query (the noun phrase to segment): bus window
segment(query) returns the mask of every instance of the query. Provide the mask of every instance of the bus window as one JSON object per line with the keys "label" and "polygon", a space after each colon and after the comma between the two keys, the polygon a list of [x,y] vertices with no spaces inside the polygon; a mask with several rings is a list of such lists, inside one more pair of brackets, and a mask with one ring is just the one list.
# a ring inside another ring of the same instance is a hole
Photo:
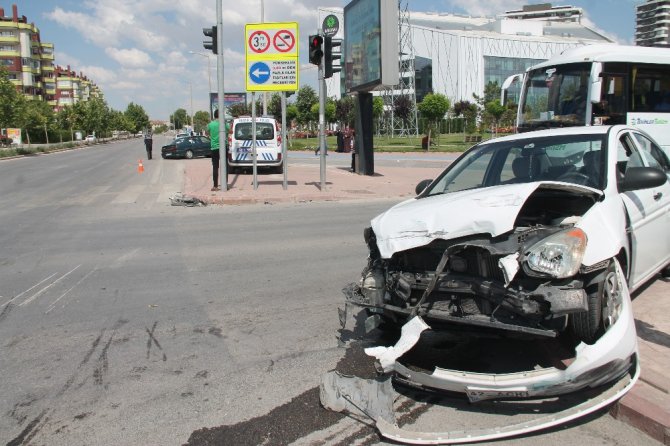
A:
{"label": "bus window", "polygon": [[631,111],[636,112],[670,112],[670,67],[663,65],[654,66],[642,65],[634,65],[631,70],[633,79],[631,97],[632,95]]}
{"label": "bus window", "polygon": [[621,124],[626,124],[626,113],[625,76],[621,74],[617,74],[603,73],[603,87],[601,95],[601,101],[593,106],[594,123],[600,123],[608,125]]}

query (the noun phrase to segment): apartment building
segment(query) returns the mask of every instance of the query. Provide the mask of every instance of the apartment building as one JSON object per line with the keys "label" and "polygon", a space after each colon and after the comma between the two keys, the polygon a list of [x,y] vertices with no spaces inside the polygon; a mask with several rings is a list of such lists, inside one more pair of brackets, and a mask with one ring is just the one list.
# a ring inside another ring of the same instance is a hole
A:
{"label": "apartment building", "polygon": [[19,16],[17,5],[12,5],[12,16],[6,16],[4,8],[0,7],[0,66],[7,70],[9,79],[26,98],[45,101],[56,110],[63,106],[70,105],[82,100],[87,100],[93,97],[102,97],[102,92],[93,82],[81,73],[76,73],[68,66],[66,70],[55,65],[54,44],[41,41],[39,29],[24,16]]}
{"label": "apartment building", "polygon": [[636,26],[635,41],[637,46],[660,46],[665,47],[670,46],[670,0],[648,0],[647,2],[636,7]]}
{"label": "apartment building", "polygon": [[65,67],[56,66],[54,71],[55,87],[55,93],[53,103],[54,109],[58,111],[64,107],[70,106],[82,101],[87,101],[93,98],[99,98],[103,99],[103,95],[98,86],[83,74],[75,72],[69,65]]}

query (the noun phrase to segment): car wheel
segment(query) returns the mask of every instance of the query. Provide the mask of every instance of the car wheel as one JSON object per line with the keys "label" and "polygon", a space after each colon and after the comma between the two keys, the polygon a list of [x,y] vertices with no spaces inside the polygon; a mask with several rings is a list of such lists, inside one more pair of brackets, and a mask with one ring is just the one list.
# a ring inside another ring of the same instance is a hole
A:
{"label": "car wheel", "polygon": [[194,156],[194,154],[192,150],[187,150],[185,154],[185,157],[188,159],[192,159]]}
{"label": "car wheel", "polygon": [[661,273],[662,277],[666,278],[670,278],[670,265],[668,265],[663,269],[662,268]]}
{"label": "car wheel", "polygon": [[273,173],[278,174],[283,174],[284,170],[284,166],[282,162],[282,165],[274,167],[273,169]]}
{"label": "car wheel", "polygon": [[588,344],[592,344],[617,321],[621,313],[622,307],[622,297],[618,279],[614,262],[610,262],[603,274],[599,274],[594,281],[586,285],[586,289],[588,302],[588,311],[580,313],[573,314],[570,319],[573,332],[579,340]]}
{"label": "car wheel", "polygon": [[163,159],[164,159],[168,158],[163,154],[161,155]]}

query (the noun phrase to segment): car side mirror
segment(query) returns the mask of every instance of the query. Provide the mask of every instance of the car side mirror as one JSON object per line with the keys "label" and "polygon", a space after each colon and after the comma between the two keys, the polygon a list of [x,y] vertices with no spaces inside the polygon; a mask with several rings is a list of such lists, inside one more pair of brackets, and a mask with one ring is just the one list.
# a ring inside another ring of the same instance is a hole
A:
{"label": "car side mirror", "polygon": [[622,192],[658,187],[664,184],[668,179],[666,173],[659,169],[654,167],[632,167],[627,169],[622,180],[619,181],[619,190]]}
{"label": "car side mirror", "polygon": [[425,179],[418,183],[416,187],[415,186],[415,190],[416,196],[420,194],[431,184],[433,180],[431,179]]}

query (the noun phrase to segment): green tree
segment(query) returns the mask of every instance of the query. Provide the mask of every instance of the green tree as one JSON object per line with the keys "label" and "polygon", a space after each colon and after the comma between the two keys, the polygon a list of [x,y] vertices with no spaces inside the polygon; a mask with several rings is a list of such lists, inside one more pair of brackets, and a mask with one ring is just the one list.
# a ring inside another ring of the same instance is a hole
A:
{"label": "green tree", "polygon": [[236,103],[231,106],[227,108],[228,113],[235,118],[244,115],[251,115],[251,111],[249,107],[246,103]]}
{"label": "green tree", "polygon": [[149,117],[142,106],[132,102],[128,104],[126,109],[125,114],[130,123],[132,123],[132,128],[127,130],[133,133],[136,133],[145,129],[149,127],[150,123]]}
{"label": "green tree", "polygon": [[471,102],[467,101],[459,101],[454,104],[453,108],[453,112],[456,117],[461,116],[465,118],[465,124],[464,128],[466,133],[474,133],[476,130],[476,123],[477,119],[478,111],[477,105]]}
{"label": "green tree", "polygon": [[[447,97],[441,94],[429,93],[424,98],[417,106],[417,108],[422,117],[426,118],[430,122],[429,129],[432,129],[439,135],[439,124],[450,108],[450,103]],[[428,131],[428,147],[430,147],[430,130]]]}
{"label": "green tree", "polygon": [[336,119],[342,126],[353,127],[355,123],[355,101],[353,96],[345,96],[340,99],[336,104]]}
{"label": "green tree", "polygon": [[306,125],[313,121],[312,107],[314,104],[318,104],[318,96],[313,88],[309,86],[303,86],[298,91],[295,104],[297,108],[298,112],[297,120],[299,124]]}
{"label": "green tree", "polygon": [[506,108],[501,104],[499,99],[495,99],[485,104],[485,116],[487,121],[493,125],[493,133],[497,135],[497,130],[500,121],[502,117],[506,110]]}
{"label": "green tree", "polygon": [[175,131],[183,128],[190,123],[186,110],[182,108],[178,108],[172,115],[172,121],[175,127]]}
{"label": "green tree", "polygon": [[20,128],[24,129],[29,145],[31,142],[31,135],[33,142],[48,142],[48,134],[49,126],[53,126],[54,121],[53,116],[53,110],[47,103],[39,100],[26,100],[25,106],[18,123]]}
{"label": "green tree", "polygon": [[270,100],[268,104],[268,114],[273,115],[276,120],[281,121],[281,93],[276,92],[272,95]]}
{"label": "green tree", "polygon": [[18,122],[25,106],[25,101],[23,96],[18,93],[16,88],[13,83],[9,80],[7,72],[5,68],[0,68],[0,128],[18,127]]}
{"label": "green tree", "polygon": [[210,120],[210,116],[209,112],[205,111],[197,111],[194,115],[194,131],[199,132],[203,132]]}
{"label": "green tree", "polygon": [[383,99],[379,96],[375,96],[373,99],[373,112],[372,110],[373,118],[373,122],[375,123],[376,131],[378,131],[382,126],[382,122],[384,110],[384,103]]}

